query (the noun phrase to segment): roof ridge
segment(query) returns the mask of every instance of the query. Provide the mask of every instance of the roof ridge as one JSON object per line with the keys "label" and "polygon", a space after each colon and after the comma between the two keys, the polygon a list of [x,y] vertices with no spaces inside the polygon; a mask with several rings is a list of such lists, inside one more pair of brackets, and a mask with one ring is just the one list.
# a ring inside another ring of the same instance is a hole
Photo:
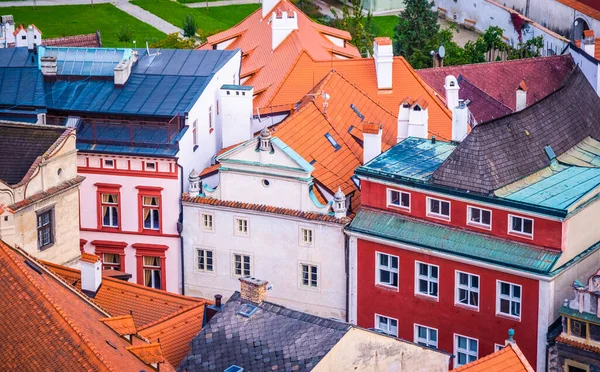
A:
{"label": "roof ridge", "polygon": [[426,72],[429,71],[433,71],[459,69],[467,67],[473,67],[475,66],[484,68],[483,67],[491,65],[504,64],[512,64],[527,63],[533,61],[539,61],[551,59],[558,59],[567,58],[568,55],[558,54],[559,55],[547,56],[542,56],[526,58],[498,61],[482,62],[467,64],[449,66],[441,67],[433,67],[418,69],[418,71],[422,71]]}
{"label": "roof ridge", "polygon": [[143,289],[150,292],[160,295],[182,299],[190,301],[202,302],[207,301],[203,299],[190,297],[177,294],[162,290],[155,289],[150,287],[143,286],[139,284],[121,280],[116,278],[108,277],[103,277],[102,280],[112,282],[123,285]]}
{"label": "roof ridge", "polygon": [[176,317],[182,314],[201,306],[205,306],[207,302],[198,302],[198,303],[190,305],[179,310],[175,312],[158,319],[139,328],[138,327],[138,332],[142,332],[159,324]]}
{"label": "roof ridge", "polygon": [[282,88],[284,84],[287,79],[291,74],[304,54],[314,62],[314,60],[303,47],[300,52],[284,76],[283,76],[274,92],[273,92],[271,96],[264,106],[264,107],[268,107],[276,97],[279,92]]}
{"label": "roof ridge", "polygon": [[[60,306],[56,304],[52,298],[41,286],[25,268],[13,255],[17,253],[17,248],[12,248],[2,241],[0,241],[0,246],[7,254],[7,255],[18,269],[23,273],[25,277],[33,286],[45,299],[47,302],[75,333],[92,352],[98,359],[101,363],[111,371],[116,371],[102,356],[98,350],[93,346],[89,340],[77,326],[72,321],[68,315],[62,310]],[[35,260],[36,266],[43,269],[48,274],[55,279],[58,279],[53,273],[49,272],[49,270],[44,268],[37,260]],[[59,279],[59,283],[63,283],[65,282]],[[28,255],[22,255],[28,259]],[[67,287],[69,289],[73,288]]]}
{"label": "roof ridge", "polygon": [[494,101],[498,103],[512,112],[512,109],[502,102],[497,99],[491,95],[485,90],[481,88],[472,82],[461,74],[461,75],[458,76],[461,77],[461,82],[465,81],[469,84],[474,88],[484,93],[489,99]]}

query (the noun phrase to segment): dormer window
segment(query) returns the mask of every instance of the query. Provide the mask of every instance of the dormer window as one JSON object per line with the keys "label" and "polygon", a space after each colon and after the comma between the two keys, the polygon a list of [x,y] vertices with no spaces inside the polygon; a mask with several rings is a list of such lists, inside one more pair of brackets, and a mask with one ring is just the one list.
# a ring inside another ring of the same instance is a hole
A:
{"label": "dormer window", "polygon": [[417,105],[415,105],[413,109],[415,110],[413,111],[421,111],[421,107]]}
{"label": "dormer window", "polygon": [[450,202],[438,199],[427,197],[427,216],[446,220],[450,220]]}
{"label": "dormer window", "polygon": [[509,233],[528,236],[529,237],[533,237],[533,220],[528,218],[513,215],[509,215]]}

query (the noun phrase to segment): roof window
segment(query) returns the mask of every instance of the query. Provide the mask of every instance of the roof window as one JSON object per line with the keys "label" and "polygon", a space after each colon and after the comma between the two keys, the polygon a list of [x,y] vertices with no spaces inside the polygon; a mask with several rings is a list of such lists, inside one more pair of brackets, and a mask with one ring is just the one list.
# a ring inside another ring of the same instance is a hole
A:
{"label": "roof window", "polygon": [[333,137],[328,133],[326,133],[325,136],[326,138],[333,147],[334,147],[336,151],[340,149],[341,147]]}
{"label": "roof window", "polygon": [[250,304],[245,304],[238,310],[237,314],[245,317],[249,317],[255,313],[257,311],[258,307],[254,305]]}
{"label": "roof window", "polygon": [[236,365],[231,365],[231,366],[224,370],[224,372],[243,372],[244,370],[245,369]]}
{"label": "roof window", "polygon": [[351,103],[350,107],[361,120],[361,123],[364,119],[364,115],[358,110],[358,108],[352,104]]}

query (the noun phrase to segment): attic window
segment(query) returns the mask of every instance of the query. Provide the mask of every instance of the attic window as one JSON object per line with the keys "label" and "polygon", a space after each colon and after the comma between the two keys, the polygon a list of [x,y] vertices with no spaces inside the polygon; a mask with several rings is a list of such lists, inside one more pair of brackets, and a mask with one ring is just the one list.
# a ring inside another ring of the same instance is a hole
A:
{"label": "attic window", "polygon": [[421,111],[421,107],[417,105],[414,106],[414,111]]}
{"label": "attic window", "polygon": [[364,119],[364,115],[352,104],[351,103],[350,107],[361,120],[361,123]]}
{"label": "attic window", "polygon": [[332,136],[328,133],[326,133],[325,136],[326,138],[329,142],[335,149],[335,151],[339,150],[341,147]]}
{"label": "attic window", "polygon": [[237,313],[239,315],[241,315],[245,317],[249,317],[255,313],[257,311],[258,307],[254,305],[250,304],[244,304]]}
{"label": "attic window", "polygon": [[104,162],[104,166],[108,168],[113,168],[114,166],[114,160],[110,159],[105,159]]}
{"label": "attic window", "polygon": [[358,177],[354,176],[352,176],[351,179],[353,183],[354,183],[358,190],[360,190],[360,179]]}
{"label": "attic window", "polygon": [[231,366],[224,370],[224,372],[243,372],[244,370],[243,368],[236,365],[231,365]]}

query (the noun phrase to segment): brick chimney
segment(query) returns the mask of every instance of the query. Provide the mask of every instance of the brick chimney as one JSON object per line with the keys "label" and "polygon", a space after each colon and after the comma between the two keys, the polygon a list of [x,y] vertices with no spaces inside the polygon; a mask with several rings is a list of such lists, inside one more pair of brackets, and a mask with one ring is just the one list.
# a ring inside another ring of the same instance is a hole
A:
{"label": "brick chimney", "polygon": [[295,11],[287,11],[281,12],[273,12],[271,17],[272,37],[272,50],[275,50],[294,30],[298,30],[298,20],[297,15]]}
{"label": "brick chimney", "polygon": [[266,295],[268,282],[263,280],[257,279],[253,277],[243,277],[239,278],[240,282],[240,293],[242,298],[257,304],[262,303],[266,298],[268,296]]}
{"label": "brick chimney", "polygon": [[593,30],[585,30],[583,34],[584,34],[584,38],[582,42],[582,46],[585,52],[589,55],[593,57],[595,56],[595,35]]}
{"label": "brick chimney", "polygon": [[82,252],[80,261],[81,265],[81,288],[83,292],[90,297],[94,297],[98,289],[102,283],[102,264],[99,257],[93,254]]}
{"label": "brick chimney", "polygon": [[375,63],[378,89],[381,90],[388,89],[392,89],[393,73],[393,53],[392,42],[389,37],[378,37],[374,39],[374,54],[373,54]]}

